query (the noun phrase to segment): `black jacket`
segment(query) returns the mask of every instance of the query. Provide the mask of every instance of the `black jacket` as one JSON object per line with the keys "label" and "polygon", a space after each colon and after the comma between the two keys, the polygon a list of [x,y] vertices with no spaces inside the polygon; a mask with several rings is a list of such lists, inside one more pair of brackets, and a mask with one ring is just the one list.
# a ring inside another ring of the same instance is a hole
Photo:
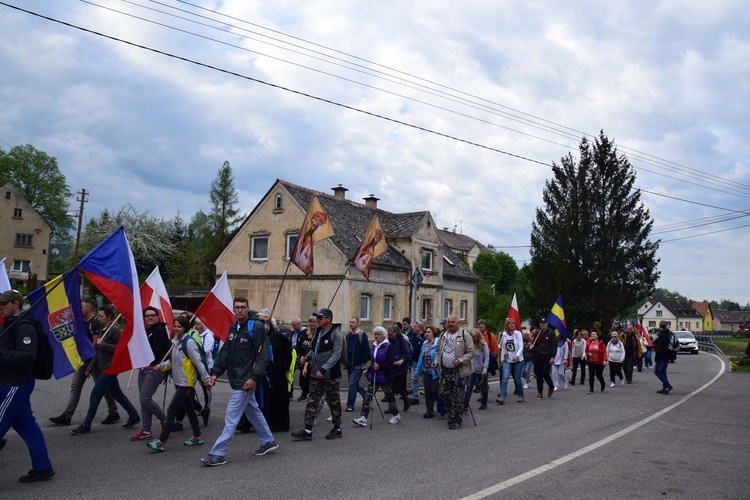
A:
{"label": "black jacket", "polygon": [[0,387],[9,386],[18,386],[34,381],[33,364],[36,358],[38,341],[37,336],[37,330],[33,323],[27,318],[21,318],[23,311],[6,320],[0,327]]}
{"label": "black jacket", "polygon": [[655,362],[659,362],[663,360],[672,360],[676,355],[669,348],[670,329],[666,328],[664,329],[660,329],[656,341],[653,343],[655,355]]}
{"label": "black jacket", "polygon": [[556,334],[554,329],[548,327],[545,333],[540,328],[537,332],[536,337],[532,341],[534,358],[545,359],[553,358],[556,356],[558,343]]}
{"label": "black jacket", "polygon": [[[235,323],[230,327],[228,338],[222,347],[211,371],[211,375],[220,376],[226,371],[231,388],[235,390],[242,389],[246,381],[251,378],[260,386],[270,358],[270,348],[269,339],[262,321],[256,316],[251,316],[247,321],[241,324]],[[252,321],[252,333],[247,329]],[[259,353],[261,342],[263,346]]]}
{"label": "black jacket", "polygon": [[155,357],[149,366],[155,366],[164,360],[172,345],[165,323],[159,322],[145,329],[149,343]]}

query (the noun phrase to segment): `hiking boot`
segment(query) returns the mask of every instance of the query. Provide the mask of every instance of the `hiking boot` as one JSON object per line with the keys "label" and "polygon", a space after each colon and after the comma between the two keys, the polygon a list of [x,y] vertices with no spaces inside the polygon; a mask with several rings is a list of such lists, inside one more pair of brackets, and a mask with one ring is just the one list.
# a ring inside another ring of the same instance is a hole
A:
{"label": "hiking boot", "polygon": [[119,414],[115,414],[113,415],[108,415],[101,423],[101,424],[106,425],[110,425],[120,421],[120,416]]}
{"label": "hiking boot", "polygon": [[326,435],[326,439],[336,439],[341,438],[343,437],[342,430],[339,428],[334,428]]}
{"label": "hiking boot", "polygon": [[395,414],[397,415],[393,415],[389,421],[390,424],[398,424],[401,418],[401,415],[399,414]]}
{"label": "hiking boot", "polygon": [[209,454],[207,457],[200,458],[202,463],[208,466],[217,466],[221,465],[226,464],[225,456]]}
{"label": "hiking boot", "polygon": [[543,395],[542,393],[538,393],[536,397],[536,400],[540,400],[543,399]]}
{"label": "hiking boot", "polygon": [[202,416],[204,424],[204,427],[207,426],[209,420],[209,416],[211,411],[210,408],[206,407],[200,411],[200,415]]}
{"label": "hiking boot", "polygon": [[129,417],[127,421],[122,427],[123,429],[127,429],[131,428],[135,425],[141,421],[141,420],[140,416],[136,415],[132,417]]}
{"label": "hiking boot", "polygon": [[74,435],[80,435],[85,434],[90,432],[90,427],[83,424],[82,424],[75,428],[75,429],[71,430],[71,434]]}
{"label": "hiking boot", "polygon": [[279,446],[275,440],[272,440],[271,442],[264,444],[257,450],[253,452],[253,455],[258,456],[262,456],[274,450],[278,449]]}
{"label": "hiking boot", "polygon": [[291,433],[291,437],[295,440],[310,441],[312,440],[312,432],[305,429],[303,429],[297,432]]}
{"label": "hiking boot", "polygon": [[157,439],[147,443],[147,446],[151,449],[155,451],[161,452],[165,451],[164,443],[162,442],[158,439]]}
{"label": "hiking boot", "polygon": [[184,446],[192,446],[203,445],[204,443],[204,438],[201,436],[193,436],[188,440],[183,443]]}
{"label": "hiking boot", "polygon": [[358,417],[360,418],[353,419],[354,424],[358,426],[365,427],[367,426],[367,418],[363,416]]}
{"label": "hiking boot", "polygon": [[50,416],[49,421],[56,425],[67,426],[71,424],[71,419],[65,416],[65,415],[61,415],[57,417],[51,417]]}
{"label": "hiking boot", "polygon": [[132,436],[130,438],[131,441],[135,441],[151,439],[153,435],[151,432],[148,432],[144,430],[140,430],[139,432]]}
{"label": "hiking boot", "polygon": [[21,483],[26,483],[50,479],[55,475],[55,471],[52,467],[49,468],[41,471],[31,470],[25,475],[18,478]]}

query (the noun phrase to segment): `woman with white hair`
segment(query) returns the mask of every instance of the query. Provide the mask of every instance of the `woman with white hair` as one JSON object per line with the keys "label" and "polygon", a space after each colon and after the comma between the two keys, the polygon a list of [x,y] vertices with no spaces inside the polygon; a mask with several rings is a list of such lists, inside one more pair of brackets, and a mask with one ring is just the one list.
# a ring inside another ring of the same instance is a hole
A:
{"label": "woman with white hair", "polygon": [[394,357],[387,335],[387,331],[383,326],[374,327],[373,334],[375,339],[371,349],[370,364],[365,370],[363,374],[369,382],[366,390],[367,394],[363,403],[360,417],[353,420],[356,425],[363,427],[367,426],[367,419],[371,409],[372,400],[378,387],[382,388],[392,416],[388,423],[397,424],[400,420],[400,415],[393,394],[392,383],[393,379],[392,370]]}

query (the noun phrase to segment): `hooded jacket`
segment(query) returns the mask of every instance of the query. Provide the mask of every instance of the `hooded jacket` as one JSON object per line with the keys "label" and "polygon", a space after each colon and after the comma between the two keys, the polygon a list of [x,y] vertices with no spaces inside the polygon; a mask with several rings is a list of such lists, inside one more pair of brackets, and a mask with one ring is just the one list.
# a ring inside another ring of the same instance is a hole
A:
{"label": "hooded jacket", "polygon": [[263,322],[254,315],[242,324],[235,323],[230,327],[229,334],[215,361],[211,371],[212,375],[221,376],[226,370],[230,385],[235,390],[242,389],[246,381],[251,378],[260,386],[270,358],[270,346]]}

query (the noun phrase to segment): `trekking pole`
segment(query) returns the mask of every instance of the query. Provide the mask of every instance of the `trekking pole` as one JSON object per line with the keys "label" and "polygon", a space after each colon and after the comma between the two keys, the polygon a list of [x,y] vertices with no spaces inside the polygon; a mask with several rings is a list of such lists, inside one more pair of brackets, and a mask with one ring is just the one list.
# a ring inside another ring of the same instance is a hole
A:
{"label": "trekking pole", "polygon": [[163,382],[164,386],[164,392],[163,403],[162,407],[163,409],[166,405],[167,386],[168,384],[168,375],[166,376],[165,377]]}
{"label": "trekking pole", "polygon": [[477,426],[477,425],[473,412],[469,401],[469,403],[466,405],[472,418],[474,425]]}

